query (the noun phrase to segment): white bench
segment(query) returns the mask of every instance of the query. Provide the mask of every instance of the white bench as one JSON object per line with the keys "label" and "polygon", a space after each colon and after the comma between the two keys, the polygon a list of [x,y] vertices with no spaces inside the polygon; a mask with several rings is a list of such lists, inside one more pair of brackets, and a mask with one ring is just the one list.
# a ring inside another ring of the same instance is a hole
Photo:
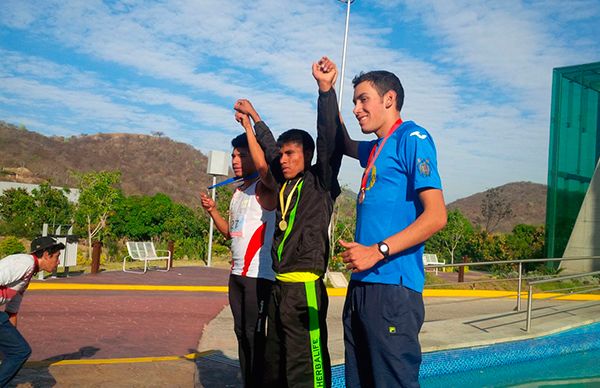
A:
{"label": "white bench", "polygon": [[429,254],[425,253],[424,255],[423,253],[423,263],[425,270],[426,268],[427,271],[428,267],[433,269],[436,275],[438,274],[438,267],[436,267],[436,265],[445,264],[445,260],[439,260],[436,254]]}
{"label": "white bench", "polygon": [[[137,242],[131,241],[126,243],[129,254],[123,258],[123,272],[143,274],[147,272],[149,261],[160,260],[166,260],[166,269],[157,269],[157,271],[166,272],[170,270],[171,256],[171,252],[167,250],[156,250],[153,242]],[[128,258],[134,261],[144,261],[144,271],[140,271],[126,270],[126,263]],[[165,251],[167,255],[162,255]],[[161,252],[161,256],[156,254]]]}

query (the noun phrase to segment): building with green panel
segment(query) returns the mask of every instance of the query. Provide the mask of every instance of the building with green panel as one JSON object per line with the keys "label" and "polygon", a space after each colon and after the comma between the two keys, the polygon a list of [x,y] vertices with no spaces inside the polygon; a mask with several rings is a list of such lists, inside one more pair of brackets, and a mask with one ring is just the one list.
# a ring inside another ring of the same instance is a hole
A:
{"label": "building with green panel", "polygon": [[[546,230],[547,257],[566,257],[600,255],[600,175],[597,168],[600,155],[600,62],[589,64],[557,68],[553,72],[553,81],[550,138]],[[593,265],[591,261],[585,263],[578,261],[568,263],[568,269],[578,270],[590,270]],[[580,268],[570,268],[573,264]]]}

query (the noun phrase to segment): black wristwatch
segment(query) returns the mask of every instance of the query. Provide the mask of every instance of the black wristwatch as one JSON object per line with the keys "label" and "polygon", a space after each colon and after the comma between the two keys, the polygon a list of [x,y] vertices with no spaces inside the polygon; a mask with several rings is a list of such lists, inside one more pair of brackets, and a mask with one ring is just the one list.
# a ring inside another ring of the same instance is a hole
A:
{"label": "black wristwatch", "polygon": [[388,245],[383,241],[377,243],[379,252],[386,258],[389,256],[390,250]]}

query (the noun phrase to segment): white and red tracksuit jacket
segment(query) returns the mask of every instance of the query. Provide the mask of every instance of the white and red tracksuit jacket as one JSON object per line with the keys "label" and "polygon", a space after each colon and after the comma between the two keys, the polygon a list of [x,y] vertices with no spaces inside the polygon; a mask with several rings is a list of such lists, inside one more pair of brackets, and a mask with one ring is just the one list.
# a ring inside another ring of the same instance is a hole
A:
{"label": "white and red tracksuit jacket", "polygon": [[38,261],[35,256],[28,254],[14,254],[6,257],[0,261],[0,306],[5,305],[5,312],[10,313],[17,313],[18,311],[25,291],[29,285],[31,279],[38,270]]}

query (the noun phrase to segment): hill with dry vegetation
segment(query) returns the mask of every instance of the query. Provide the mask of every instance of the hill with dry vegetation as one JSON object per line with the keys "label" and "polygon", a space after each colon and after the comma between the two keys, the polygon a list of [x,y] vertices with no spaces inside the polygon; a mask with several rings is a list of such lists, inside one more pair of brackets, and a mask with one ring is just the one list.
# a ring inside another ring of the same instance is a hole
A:
{"label": "hill with dry vegetation", "polygon": [[[126,195],[152,195],[160,192],[168,195],[174,200],[194,207],[198,205],[198,192],[205,189],[213,180],[206,172],[207,157],[190,145],[174,141],[166,137],[134,134],[102,134],[65,137],[55,136],[49,137],[0,121],[0,180],[27,183],[39,183],[49,180],[53,185],[74,187],[78,184],[72,173],[107,170],[118,170],[122,172],[121,187]],[[514,182],[499,187],[503,197],[510,205],[513,215],[500,223],[496,231],[508,232],[518,223],[541,225],[545,223],[546,185],[528,182]],[[486,192],[480,192],[448,204],[449,209],[458,209],[475,225],[482,225],[481,205]],[[347,216],[353,215],[355,193],[345,191],[340,200],[339,206]]]}
{"label": "hill with dry vegetation", "polygon": [[[500,232],[510,232],[516,224],[544,225],[546,216],[546,200],[547,186],[542,184],[527,182],[513,182],[494,188],[499,190],[501,200],[505,201],[510,207],[512,211],[512,215],[501,221],[495,231]],[[473,225],[478,225],[483,227],[484,221],[481,209],[481,205],[485,198],[486,192],[481,192],[455,201],[447,205],[449,210],[458,209],[470,220]]]}
{"label": "hill with dry vegetation", "polygon": [[38,183],[49,180],[53,185],[72,187],[77,187],[77,181],[72,173],[107,170],[118,170],[122,172],[121,187],[126,195],[152,195],[160,192],[169,195],[173,200],[196,207],[199,190],[205,189],[213,180],[206,172],[207,157],[198,150],[187,144],[176,142],[166,137],[134,134],[102,134],[65,137],[55,136],[49,137],[18,127],[0,121],[0,180],[27,183]]}

